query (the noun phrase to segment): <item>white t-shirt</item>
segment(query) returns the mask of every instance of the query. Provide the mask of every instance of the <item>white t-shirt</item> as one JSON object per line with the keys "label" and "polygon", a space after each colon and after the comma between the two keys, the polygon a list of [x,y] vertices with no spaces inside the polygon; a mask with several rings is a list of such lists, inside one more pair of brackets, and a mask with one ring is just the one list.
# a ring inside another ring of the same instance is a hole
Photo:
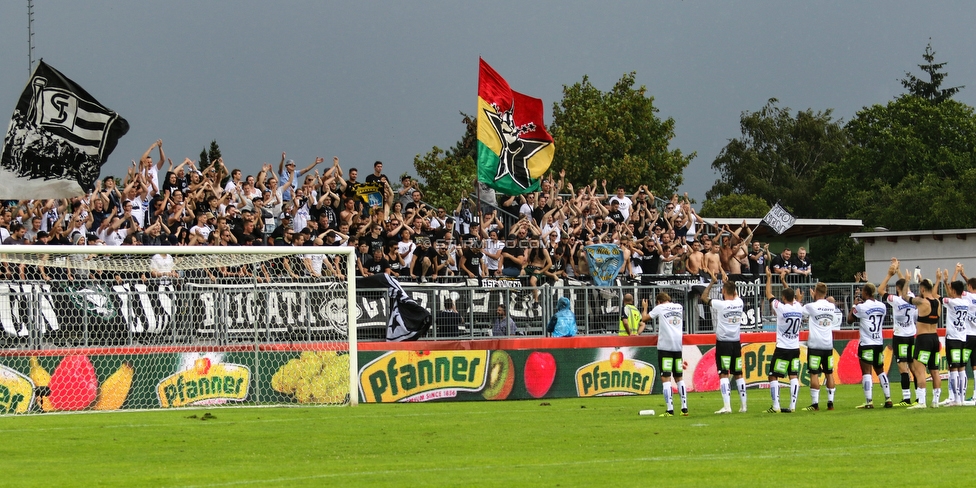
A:
{"label": "white t-shirt", "polygon": [[713,314],[713,319],[715,323],[716,340],[738,342],[740,339],[740,325],[742,321],[744,304],[740,296],[731,300],[717,299],[712,299],[710,302]]}
{"label": "white t-shirt", "polygon": [[967,291],[963,293],[963,298],[969,302],[969,316],[970,320],[969,327],[967,331],[967,335],[972,336],[976,336],[976,294]]}
{"label": "white t-shirt", "polygon": [[886,293],[882,298],[892,308],[893,328],[893,335],[900,337],[915,337],[917,329],[916,326],[918,314],[917,307],[909,302],[904,301],[900,296]]}
{"label": "white t-shirt", "polygon": [[489,238],[484,241],[483,249],[484,253],[484,260],[488,269],[491,270],[497,270],[499,265],[499,260],[490,257],[487,253],[490,252],[495,254],[501,251],[505,248],[505,242],[498,240]]}
{"label": "white t-shirt", "polygon": [[803,307],[799,302],[787,303],[781,302],[777,299],[773,299],[771,303],[776,316],[776,349],[794,350],[799,349],[799,335],[801,328],[803,313]]}
{"label": "white t-shirt", "polygon": [[834,322],[836,311],[836,307],[824,298],[804,305],[803,310],[804,316],[808,318],[808,324],[809,334],[807,343],[807,347],[812,349],[833,350],[833,341],[832,332],[834,328]]}
{"label": "white t-shirt", "polygon": [[957,298],[942,297],[942,301],[945,307],[946,313],[945,321],[946,329],[946,339],[965,341],[970,320],[969,311],[970,300],[961,297]]}
{"label": "white t-shirt", "polygon": [[854,314],[859,320],[859,325],[860,335],[859,344],[866,346],[874,346],[883,345],[882,328],[883,322],[887,312],[887,308],[880,302],[873,299],[869,299],[862,303],[854,306]]}
{"label": "white t-shirt", "polygon": [[156,254],[151,257],[150,267],[151,271],[157,272],[163,274],[172,272],[175,268],[175,264],[173,256],[168,254],[164,255]]}
{"label": "white t-shirt", "polygon": [[657,305],[651,310],[649,314],[652,320],[657,319],[659,327],[658,349],[663,351],[678,352],[682,351],[683,317],[683,305],[676,303],[667,302]]}
{"label": "white t-shirt", "polygon": [[629,197],[625,196],[621,198],[614,195],[609,198],[609,202],[619,202],[619,206],[618,208],[625,220],[629,219],[630,211],[633,204],[632,200]]}
{"label": "white t-shirt", "polygon": [[[416,248],[416,244],[412,241],[403,242],[402,240],[397,243],[397,248],[398,252],[402,257],[404,261],[404,269],[409,271],[412,261],[413,257],[413,253]],[[404,256],[404,252],[406,255]]]}

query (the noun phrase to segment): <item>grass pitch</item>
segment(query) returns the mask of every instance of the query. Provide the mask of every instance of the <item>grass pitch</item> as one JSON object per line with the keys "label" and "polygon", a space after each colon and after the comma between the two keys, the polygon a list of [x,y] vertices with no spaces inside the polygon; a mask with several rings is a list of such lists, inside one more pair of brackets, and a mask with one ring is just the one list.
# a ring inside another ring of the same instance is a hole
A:
{"label": "grass pitch", "polygon": [[[764,414],[770,403],[768,390],[749,390],[749,413],[718,416],[711,413],[722,405],[718,393],[690,393],[691,417],[638,417],[641,408],[664,412],[662,396],[494,402],[364,405],[353,408],[230,408],[97,414],[8,416],[0,418],[3,486],[233,486],[246,485],[333,486],[586,486],[609,483],[625,486],[795,486],[967,485],[971,479],[976,408],[961,407],[907,411],[903,409],[855,410],[863,400],[859,386],[839,387],[835,411]],[[801,389],[799,406],[809,404],[809,390]]]}

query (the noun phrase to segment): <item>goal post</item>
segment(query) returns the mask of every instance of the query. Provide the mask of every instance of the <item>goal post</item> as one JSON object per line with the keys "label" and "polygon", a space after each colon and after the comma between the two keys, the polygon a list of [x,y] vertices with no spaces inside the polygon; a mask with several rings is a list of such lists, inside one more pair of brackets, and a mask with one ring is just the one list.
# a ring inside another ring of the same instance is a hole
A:
{"label": "goal post", "polygon": [[355,249],[347,246],[113,246],[85,245],[0,246],[0,391],[0,413],[165,408],[210,405],[358,404],[359,384]]}

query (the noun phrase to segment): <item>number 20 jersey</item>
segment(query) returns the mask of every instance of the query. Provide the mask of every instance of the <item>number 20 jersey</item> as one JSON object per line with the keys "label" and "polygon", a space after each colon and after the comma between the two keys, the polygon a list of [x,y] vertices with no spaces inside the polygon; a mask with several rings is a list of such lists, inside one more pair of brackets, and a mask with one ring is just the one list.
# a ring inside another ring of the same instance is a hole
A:
{"label": "number 20 jersey", "polygon": [[801,326],[803,315],[803,309],[802,305],[796,302],[790,303],[784,303],[774,298],[772,305],[776,315],[776,349],[790,350],[799,349],[799,333]]}
{"label": "number 20 jersey", "polygon": [[887,307],[882,303],[873,299],[869,299],[862,303],[855,305],[855,311],[854,315],[859,319],[860,345],[869,346],[878,346],[883,345],[882,327],[887,311]]}

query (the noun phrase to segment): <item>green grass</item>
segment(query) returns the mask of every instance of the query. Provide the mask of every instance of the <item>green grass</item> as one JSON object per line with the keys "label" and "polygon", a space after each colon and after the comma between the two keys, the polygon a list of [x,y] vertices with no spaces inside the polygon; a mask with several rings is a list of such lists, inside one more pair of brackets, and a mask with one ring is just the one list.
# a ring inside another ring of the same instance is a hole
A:
{"label": "green grass", "polygon": [[[907,411],[903,409],[854,410],[863,399],[859,386],[840,387],[836,411],[764,414],[770,403],[768,390],[750,390],[750,410],[747,414],[713,415],[722,402],[717,393],[690,394],[691,417],[657,418],[637,416],[638,409],[664,410],[661,396],[505,402],[364,405],[354,408],[236,408],[95,414],[10,416],[0,418],[2,486],[235,486],[239,485],[338,486],[589,486],[608,483],[620,486],[834,486],[969,485],[972,471],[971,446],[975,438],[976,408],[963,407]],[[799,406],[809,404],[808,389],[801,389]]]}

